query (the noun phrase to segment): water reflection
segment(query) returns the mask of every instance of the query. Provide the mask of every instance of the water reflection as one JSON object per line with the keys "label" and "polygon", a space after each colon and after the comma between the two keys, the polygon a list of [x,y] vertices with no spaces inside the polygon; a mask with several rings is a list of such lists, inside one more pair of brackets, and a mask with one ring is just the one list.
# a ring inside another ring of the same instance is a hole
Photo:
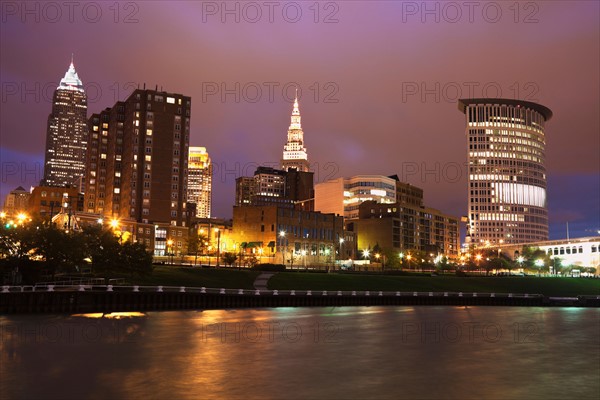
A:
{"label": "water reflection", "polygon": [[214,310],[199,312],[166,312],[60,316],[56,315],[0,317],[0,381],[4,396],[11,398],[172,398],[178,399],[223,398],[476,398],[503,399],[538,398],[598,398],[600,394],[599,309],[469,307],[344,307],[340,308],[288,308],[249,310]]}

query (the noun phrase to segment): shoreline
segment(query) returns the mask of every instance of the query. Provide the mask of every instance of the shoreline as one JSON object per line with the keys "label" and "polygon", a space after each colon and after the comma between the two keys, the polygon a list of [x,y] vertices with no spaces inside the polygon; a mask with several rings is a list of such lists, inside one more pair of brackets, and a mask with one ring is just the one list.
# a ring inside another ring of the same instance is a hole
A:
{"label": "shoreline", "polygon": [[159,286],[140,286],[126,287],[109,285],[105,287],[49,287],[45,290],[34,290],[26,291],[21,287],[11,287],[12,291],[4,287],[0,297],[0,314],[79,313],[141,311],[161,311],[250,308],[298,307],[389,306],[474,306],[561,307],[600,307],[600,296],[590,295],[582,295],[571,297],[554,297],[537,294],[497,293],[427,292],[338,291],[217,289]]}

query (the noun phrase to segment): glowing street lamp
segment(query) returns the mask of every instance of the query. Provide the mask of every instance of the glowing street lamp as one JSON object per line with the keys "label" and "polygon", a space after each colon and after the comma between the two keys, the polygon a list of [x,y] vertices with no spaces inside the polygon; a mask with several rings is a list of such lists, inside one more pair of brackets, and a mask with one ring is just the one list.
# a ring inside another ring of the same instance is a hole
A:
{"label": "glowing street lamp", "polygon": [[279,233],[279,235],[280,241],[279,239],[280,245],[280,252],[282,256],[282,263],[285,267],[285,258],[287,251],[287,242],[284,250],[284,241],[286,236],[286,232],[283,230],[282,229]]}
{"label": "glowing street lamp", "polygon": [[171,264],[172,262],[172,247],[174,243],[175,242],[171,239],[168,239],[167,242],[167,256],[171,256]]}
{"label": "glowing street lamp", "polygon": [[19,225],[20,224],[22,225],[27,218],[27,215],[24,213],[19,213],[17,216],[17,220]]}
{"label": "glowing street lamp", "polygon": [[534,263],[536,267],[540,268],[539,269],[538,272],[538,276],[540,274],[541,270],[544,266],[544,260],[542,259],[536,259]]}
{"label": "glowing street lamp", "polygon": [[370,251],[368,249],[364,249],[363,252],[363,258],[367,259],[368,257],[369,259]]}

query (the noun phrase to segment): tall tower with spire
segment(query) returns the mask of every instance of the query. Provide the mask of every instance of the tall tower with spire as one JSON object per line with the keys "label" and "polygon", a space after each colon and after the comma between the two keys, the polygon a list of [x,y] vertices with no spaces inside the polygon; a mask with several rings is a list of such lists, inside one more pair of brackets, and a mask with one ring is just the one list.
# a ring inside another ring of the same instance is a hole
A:
{"label": "tall tower with spire", "polygon": [[77,183],[85,175],[85,168],[88,130],[87,125],[87,100],[83,85],[75,69],[72,56],[70,65],[64,77],[55,91],[53,97],[52,111],[48,118],[46,144],[43,186],[63,186]]}
{"label": "tall tower with spire", "polygon": [[298,171],[305,172],[309,172],[309,165],[307,151],[304,146],[303,131],[301,125],[301,118],[299,108],[297,89],[291,118],[291,122],[287,136],[287,142],[284,147],[283,156],[281,163],[283,170],[289,170],[290,168],[294,168]]}

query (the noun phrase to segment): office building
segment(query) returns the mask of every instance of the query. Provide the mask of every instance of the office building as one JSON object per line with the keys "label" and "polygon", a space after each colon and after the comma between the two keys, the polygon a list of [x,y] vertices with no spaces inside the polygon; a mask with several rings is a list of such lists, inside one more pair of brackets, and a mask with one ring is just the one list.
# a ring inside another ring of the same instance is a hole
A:
{"label": "office building", "polygon": [[397,253],[402,252],[408,254],[412,251],[418,251],[428,254],[440,255],[452,258],[457,257],[460,249],[458,218],[447,215],[435,209],[407,204],[397,203],[385,204],[370,200],[361,203],[359,207],[359,218],[351,221],[347,226],[358,235],[358,250],[373,249],[376,245],[385,250],[391,250]]}
{"label": "office building", "polygon": [[188,161],[188,201],[196,204],[196,212],[195,214],[197,218],[210,218],[211,212],[212,176],[212,167],[211,160],[207,152],[205,147],[190,147]]}
{"label": "office building", "polygon": [[20,186],[9,192],[5,199],[2,211],[5,215],[10,216],[15,216],[20,213],[27,212],[30,193],[26,191],[23,187]]}
{"label": "office building", "polygon": [[236,179],[236,206],[242,206],[251,205],[255,206],[264,205],[275,205],[287,208],[300,208],[308,211],[312,210],[313,204],[312,200],[314,195],[313,184],[313,172],[298,171],[293,168],[286,170],[280,170],[268,167],[258,167],[253,177],[240,177]]}
{"label": "office building", "polygon": [[85,166],[87,143],[87,100],[82,81],[79,78],[72,60],[69,68],[53,95],[52,111],[48,118],[47,126],[43,186],[64,186],[72,184],[85,174]]}
{"label": "office building", "polygon": [[281,163],[283,171],[293,168],[301,172],[309,172],[309,165],[307,151],[304,145],[304,137],[301,125],[301,118],[299,108],[298,98],[296,93],[291,119],[291,123],[288,130],[287,137],[287,141],[284,147],[283,155]]}
{"label": "office building", "polygon": [[233,238],[235,247],[241,250],[241,255],[253,255],[257,257],[264,263],[270,262],[284,264],[289,267],[294,267],[320,265],[333,265],[336,261],[354,257],[354,237],[352,233],[344,230],[343,218],[335,215],[280,207],[273,205],[267,206],[252,206],[234,207],[233,218]]}
{"label": "office building", "polygon": [[326,213],[331,213],[342,215],[348,220],[359,218],[359,206],[366,201],[373,201],[384,204],[398,203],[416,206],[423,206],[423,190],[407,183],[400,182],[397,175],[388,176],[376,175],[359,175],[348,178],[340,178],[320,183],[315,186],[315,210]]}
{"label": "office building", "polygon": [[476,98],[459,100],[458,105],[460,111],[466,115],[466,135],[468,146],[468,213],[467,244],[482,245],[509,243],[524,243],[548,240],[547,185],[545,151],[546,142],[545,133],[545,124],[552,116],[551,110],[539,104],[521,100]]}

